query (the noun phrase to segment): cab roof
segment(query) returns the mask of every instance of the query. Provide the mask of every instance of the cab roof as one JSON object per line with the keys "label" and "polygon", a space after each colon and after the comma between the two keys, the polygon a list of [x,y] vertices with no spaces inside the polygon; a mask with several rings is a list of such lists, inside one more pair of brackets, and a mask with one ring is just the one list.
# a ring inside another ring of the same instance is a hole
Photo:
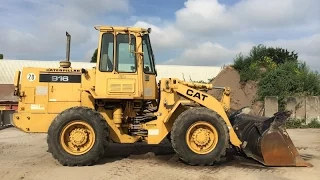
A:
{"label": "cab roof", "polygon": [[151,29],[152,28],[144,29],[146,28],[133,27],[117,26],[100,25],[97,25],[93,27],[95,28],[95,29],[99,31],[123,31],[140,32],[146,32],[150,33]]}

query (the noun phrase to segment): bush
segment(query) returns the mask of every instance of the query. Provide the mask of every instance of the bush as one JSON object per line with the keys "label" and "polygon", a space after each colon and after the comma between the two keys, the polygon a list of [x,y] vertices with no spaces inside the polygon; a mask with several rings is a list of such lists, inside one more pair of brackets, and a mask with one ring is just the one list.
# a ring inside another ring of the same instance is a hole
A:
{"label": "bush", "polygon": [[258,99],[263,100],[267,96],[278,96],[279,102],[279,109],[282,110],[284,109],[285,101],[286,97],[299,95],[300,96],[316,95],[320,95],[320,77],[318,73],[310,71],[304,63],[300,64],[295,62],[287,62],[275,69],[275,70],[267,72],[264,77],[259,80],[258,85]]}
{"label": "bush", "polygon": [[285,127],[288,129],[305,128],[320,128],[320,122],[315,119],[313,120],[308,124],[306,124],[306,120],[304,119],[289,119],[287,122],[286,120]]}
{"label": "bush", "polygon": [[279,102],[279,109],[283,111],[286,97],[299,95],[301,96],[316,95],[320,95],[320,78],[318,73],[310,70],[305,63],[298,62],[298,54],[279,47],[276,48],[259,45],[252,48],[248,56],[245,57],[241,54],[236,56],[233,67],[240,73],[240,82],[245,82],[249,80],[257,81],[258,85],[257,100],[263,100],[267,96],[278,96]]}

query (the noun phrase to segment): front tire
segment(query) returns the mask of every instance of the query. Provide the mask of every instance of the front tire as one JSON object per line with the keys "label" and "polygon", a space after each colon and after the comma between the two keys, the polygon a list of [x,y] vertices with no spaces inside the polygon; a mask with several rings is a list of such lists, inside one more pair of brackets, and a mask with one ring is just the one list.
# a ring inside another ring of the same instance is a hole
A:
{"label": "front tire", "polygon": [[101,114],[94,110],[86,107],[72,107],[72,108],[65,110],[58,115],[53,121],[50,126],[48,131],[47,142],[49,151],[55,159],[59,161],[59,163],[65,166],[80,166],[91,165],[104,155],[104,152],[108,144],[108,136],[109,136],[107,124],[105,120],[101,115]]}
{"label": "front tire", "polygon": [[172,145],[175,151],[179,156],[181,160],[191,165],[211,165],[220,160],[222,156],[226,155],[226,150],[229,144],[229,133],[226,124],[222,118],[215,112],[203,107],[196,107],[187,110],[180,114],[175,121],[172,128],[171,133]]}

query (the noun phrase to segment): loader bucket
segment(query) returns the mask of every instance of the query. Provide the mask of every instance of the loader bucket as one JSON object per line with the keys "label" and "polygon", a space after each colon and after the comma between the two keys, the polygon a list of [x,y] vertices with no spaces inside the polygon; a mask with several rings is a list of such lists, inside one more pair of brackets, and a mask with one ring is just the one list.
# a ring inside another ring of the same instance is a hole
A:
{"label": "loader bucket", "polygon": [[229,117],[235,131],[239,138],[243,143],[241,148],[243,152],[246,156],[254,159],[258,161],[266,166],[288,166],[307,167],[311,167],[311,164],[302,159],[287,132],[285,129],[284,125],[291,113],[290,111],[279,112],[273,115],[275,116],[269,118],[265,117],[249,115],[248,114],[240,113],[244,110],[240,110],[230,115]]}

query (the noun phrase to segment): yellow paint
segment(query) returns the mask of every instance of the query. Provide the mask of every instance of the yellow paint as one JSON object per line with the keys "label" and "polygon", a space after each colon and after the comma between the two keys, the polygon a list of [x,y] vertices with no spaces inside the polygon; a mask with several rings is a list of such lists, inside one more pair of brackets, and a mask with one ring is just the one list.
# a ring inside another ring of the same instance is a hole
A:
{"label": "yellow paint", "polygon": [[[79,83],[65,84],[67,83],[48,83],[49,89],[49,97],[48,97],[50,102],[66,102],[73,101],[71,102],[77,101],[75,102],[80,102],[80,90],[81,84]],[[67,92],[66,90],[67,87]]]}
{"label": "yellow paint", "polygon": [[58,114],[64,110],[69,108],[72,107],[79,106],[82,104],[79,102],[49,102],[47,108],[48,113],[52,114],[50,113]]}
{"label": "yellow paint", "polygon": [[106,110],[102,108],[97,109],[106,120],[109,126],[110,136],[110,137],[114,142],[121,143],[133,143],[139,140],[141,138],[139,137],[135,137],[125,134],[123,130],[115,124],[112,117],[113,112],[111,111]]}
{"label": "yellow paint", "polygon": [[218,142],[218,133],[215,127],[208,122],[200,121],[191,125],[187,131],[186,136],[186,141],[190,149],[194,152],[198,154],[207,154],[211,152],[216,146]]}
{"label": "yellow paint", "polygon": [[19,129],[25,132],[32,132],[32,133],[36,132],[43,133],[47,133],[49,127],[52,121],[56,116],[58,114],[47,114],[41,113],[43,114],[29,113],[15,113],[13,116],[13,124]]}
{"label": "yellow paint", "polygon": [[16,71],[15,73],[14,80],[13,85],[14,83],[14,93],[12,93],[16,96],[19,96],[19,92],[20,94],[19,89],[21,71]]}
{"label": "yellow paint", "polygon": [[[167,108],[163,103],[164,103],[164,98],[160,100],[159,109],[159,110],[154,114],[158,116],[156,120],[151,121],[143,125],[145,129],[150,130],[158,130],[159,132],[158,134],[154,135],[150,135],[146,138],[148,144],[159,144],[167,135],[171,130],[174,121],[178,116],[180,114],[188,108],[187,106],[183,106],[182,104],[183,100],[177,100],[175,105]],[[162,91],[161,96],[165,95]]]}
{"label": "yellow paint", "polygon": [[96,137],[94,129],[87,123],[82,121],[72,121],[63,127],[60,136],[60,145],[61,143],[63,149],[70,154],[75,155],[81,155],[86,153],[93,147]]}
{"label": "yellow paint", "polygon": [[[174,85],[173,84],[173,89],[178,93],[186,96],[190,99],[214,111],[219,114],[221,118],[225,121],[229,130],[230,140],[233,145],[240,147],[241,143],[242,143],[237,136],[231,124],[225,111],[225,109],[229,109],[231,107],[227,107],[225,106],[231,103],[225,101],[229,98],[223,97],[222,99],[224,100],[223,104],[217,100],[217,99],[210,95],[206,93],[200,91],[193,88],[192,89],[193,92],[191,94],[193,95],[188,95],[187,92],[188,89],[191,89],[190,87],[178,83]],[[197,93],[202,94],[199,99],[198,97],[194,97]],[[224,93],[223,95],[225,96],[229,96],[228,94]],[[206,97],[203,101],[203,95],[208,97]],[[171,80],[171,84],[173,81],[175,80]]]}
{"label": "yellow paint", "polygon": [[94,109],[94,99],[90,93],[85,91],[82,91],[81,94],[81,106],[82,106],[88,107]]}

